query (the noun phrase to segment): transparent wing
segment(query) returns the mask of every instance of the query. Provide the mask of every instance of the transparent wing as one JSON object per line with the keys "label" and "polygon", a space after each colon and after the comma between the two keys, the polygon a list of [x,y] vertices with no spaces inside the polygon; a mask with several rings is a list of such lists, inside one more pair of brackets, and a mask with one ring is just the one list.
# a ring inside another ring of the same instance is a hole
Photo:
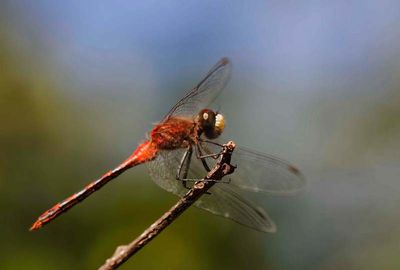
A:
{"label": "transparent wing", "polygon": [[149,171],[150,176],[155,183],[162,188],[170,192],[182,197],[188,191],[183,186],[181,181],[176,180],[177,171],[180,165],[180,161],[186,150],[187,149],[178,149],[172,151],[168,150],[160,151],[157,157],[152,161],[146,163]]}
{"label": "transparent wing", "polygon": [[230,62],[228,58],[222,58],[208,73],[205,78],[180,100],[177,103],[172,109],[168,112],[163,121],[167,120],[170,116],[181,116],[193,118],[197,115],[199,111],[205,108],[214,101],[223,89],[227,83],[229,79],[231,70],[231,66]]}
{"label": "transparent wing", "polygon": [[237,192],[234,187],[227,183],[216,183],[209,191],[211,195],[207,194],[203,195],[200,199],[195,202],[196,206],[217,215],[231,219],[241,224],[259,231],[268,232],[272,233],[276,231],[276,226],[272,220],[262,208],[255,205]]}
{"label": "transparent wing", "polygon": [[[262,208],[255,206],[236,191],[234,187],[230,186],[230,183],[217,183],[208,191],[212,194],[205,194],[196,201],[195,206],[220,216],[231,219],[241,224],[260,231],[269,232],[274,232],[276,228],[273,222],[268,216]],[[185,195],[188,190],[184,188],[181,181],[175,180],[177,171],[181,161],[182,156],[184,155],[185,149],[170,151],[161,151],[156,159],[147,163],[150,174],[155,183],[164,189],[181,197]],[[196,158],[192,156],[188,178],[197,179],[202,179],[207,173],[200,161]],[[212,167],[214,164],[208,164]]]}
{"label": "transparent wing", "polygon": [[[234,173],[231,177],[231,184],[245,190],[255,192],[263,192],[281,195],[296,193],[305,187],[305,180],[302,174],[297,168],[286,161],[276,157],[242,147],[236,147],[232,157],[232,164],[237,166]],[[218,151],[218,147],[208,143],[202,143],[202,148],[205,152],[210,153]]]}
{"label": "transparent wing", "polygon": [[246,190],[256,192],[265,192],[277,194],[289,194],[299,192],[305,185],[305,180],[301,172],[297,168],[286,161],[276,157],[244,148],[237,147],[232,156],[232,164],[237,165],[237,168],[232,178],[232,184]]}

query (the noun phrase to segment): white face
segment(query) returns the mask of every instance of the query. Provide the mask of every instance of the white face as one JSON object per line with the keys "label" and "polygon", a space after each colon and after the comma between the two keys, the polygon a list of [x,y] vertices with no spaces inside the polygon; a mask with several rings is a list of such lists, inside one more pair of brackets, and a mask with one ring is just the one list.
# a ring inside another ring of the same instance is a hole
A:
{"label": "white face", "polygon": [[217,130],[220,135],[223,131],[225,126],[225,123],[223,115],[219,114],[218,113],[215,117],[215,126],[216,132]]}

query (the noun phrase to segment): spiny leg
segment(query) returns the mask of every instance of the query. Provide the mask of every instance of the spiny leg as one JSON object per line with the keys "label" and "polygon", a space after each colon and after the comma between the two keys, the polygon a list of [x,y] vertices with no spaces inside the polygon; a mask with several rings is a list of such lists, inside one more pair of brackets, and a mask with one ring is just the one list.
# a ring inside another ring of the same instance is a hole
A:
{"label": "spiny leg", "polygon": [[[183,187],[187,189],[191,189],[187,186],[187,182],[195,182],[200,180],[202,179],[191,179],[187,178],[189,173],[190,165],[192,158],[193,151],[193,147],[189,146],[183,155],[180,162],[179,166],[177,170],[176,178],[177,180],[182,182]],[[201,157],[200,159],[205,165],[204,164],[206,171],[210,171],[208,164],[205,161],[205,157]],[[199,154],[196,149],[196,155],[199,156]],[[206,192],[206,194],[210,194],[212,193]]]}
{"label": "spiny leg", "polygon": [[[197,145],[198,152],[201,154],[198,154],[197,158],[206,158],[210,157],[216,160],[217,159],[220,157],[222,151],[223,145],[219,143],[213,141],[201,139],[199,139],[199,143]],[[219,152],[215,153],[214,153],[208,149],[203,147],[202,143],[207,143],[220,147],[221,149]],[[203,155],[202,149],[201,151],[202,147],[205,153]]]}
{"label": "spiny leg", "polygon": [[200,147],[200,144],[196,144],[196,157],[201,160],[202,163],[204,168],[205,168],[207,172],[211,172],[209,171],[211,170],[207,163],[205,159],[207,157],[203,157],[203,154]]}
{"label": "spiny leg", "polygon": [[202,139],[199,139],[200,143],[201,142],[212,144],[218,146],[222,148],[224,147],[224,145],[216,142],[214,141]]}
{"label": "spiny leg", "polygon": [[[192,157],[193,151],[193,147],[190,145],[185,152],[182,157],[178,167],[176,176],[176,180],[181,181],[184,188],[189,189],[187,186],[187,182],[193,182],[201,180],[199,179],[191,179],[187,178],[189,173],[190,165]],[[200,159],[205,170],[208,172],[211,170],[209,165],[208,164],[206,159],[208,158],[212,158],[214,159],[218,158],[221,154],[221,152],[217,153],[210,153],[210,151],[209,150],[209,154],[204,154],[203,150],[200,144],[196,144],[195,153],[197,158]],[[206,181],[213,181],[215,180],[209,179]],[[220,145],[215,143],[215,144],[219,146]]]}
{"label": "spiny leg", "polygon": [[[214,159],[217,159],[221,154],[222,150],[218,153],[214,153],[206,154],[204,155],[200,144],[198,143],[196,146],[196,155],[201,161],[203,165],[203,166],[207,171],[208,173],[210,170],[210,168],[208,164],[207,163],[206,158],[210,157]],[[209,143],[212,144],[223,147],[224,146],[218,143],[206,140],[202,140],[201,142]],[[228,180],[229,181],[218,180],[218,182],[225,183],[230,183],[231,181],[230,177]],[[207,181],[215,181],[211,179],[210,179]]]}
{"label": "spiny leg", "polygon": [[[182,157],[180,164],[177,171],[176,179],[182,181],[182,186],[183,184],[184,188],[188,189],[187,184],[186,186],[188,172],[189,172],[190,163],[193,150],[191,145],[190,144]],[[181,176],[182,172],[183,174],[181,178]]]}

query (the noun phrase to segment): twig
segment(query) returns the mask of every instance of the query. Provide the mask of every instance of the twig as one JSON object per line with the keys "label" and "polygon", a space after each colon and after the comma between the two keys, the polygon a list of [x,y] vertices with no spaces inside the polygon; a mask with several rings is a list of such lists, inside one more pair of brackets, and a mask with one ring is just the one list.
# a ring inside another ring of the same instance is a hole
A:
{"label": "twig", "polygon": [[231,156],[235,146],[234,142],[231,141],[224,145],[219,160],[216,165],[207,175],[203,180],[197,181],[189,191],[169,210],[163,215],[130,244],[118,247],[112,257],[106,260],[105,264],[100,267],[99,270],[109,270],[118,268],[121,265],[144,246],[154,238],[169,225],[196,201],[201,196],[209,190],[217,181],[203,181],[209,179],[216,180],[220,180],[227,175],[233,173],[235,167],[230,164],[231,160]]}

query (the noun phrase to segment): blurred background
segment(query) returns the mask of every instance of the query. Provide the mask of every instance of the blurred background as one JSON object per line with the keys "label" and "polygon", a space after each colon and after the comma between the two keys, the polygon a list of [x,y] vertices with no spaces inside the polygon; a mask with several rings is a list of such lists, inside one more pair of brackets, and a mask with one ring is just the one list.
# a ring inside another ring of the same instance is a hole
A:
{"label": "blurred background", "polygon": [[278,225],[277,234],[263,234],[194,208],[185,213],[158,237],[120,268],[122,269],[399,269],[400,265],[400,194],[400,5],[398,1],[254,1],[250,3],[223,1],[4,1],[0,1],[0,191],[0,240],[0,269],[97,269],[114,251],[116,246],[130,242],[178,199],[154,185],[143,166],[128,171],[77,207],[37,232],[28,232],[30,225],[44,210],[73,193],[127,157],[143,139],[145,135],[179,98],[200,80],[212,65],[223,56],[229,56],[234,66],[231,80],[217,104],[227,119],[225,138],[293,162],[301,168],[308,181],[307,189],[294,197],[265,197],[262,204]]}

